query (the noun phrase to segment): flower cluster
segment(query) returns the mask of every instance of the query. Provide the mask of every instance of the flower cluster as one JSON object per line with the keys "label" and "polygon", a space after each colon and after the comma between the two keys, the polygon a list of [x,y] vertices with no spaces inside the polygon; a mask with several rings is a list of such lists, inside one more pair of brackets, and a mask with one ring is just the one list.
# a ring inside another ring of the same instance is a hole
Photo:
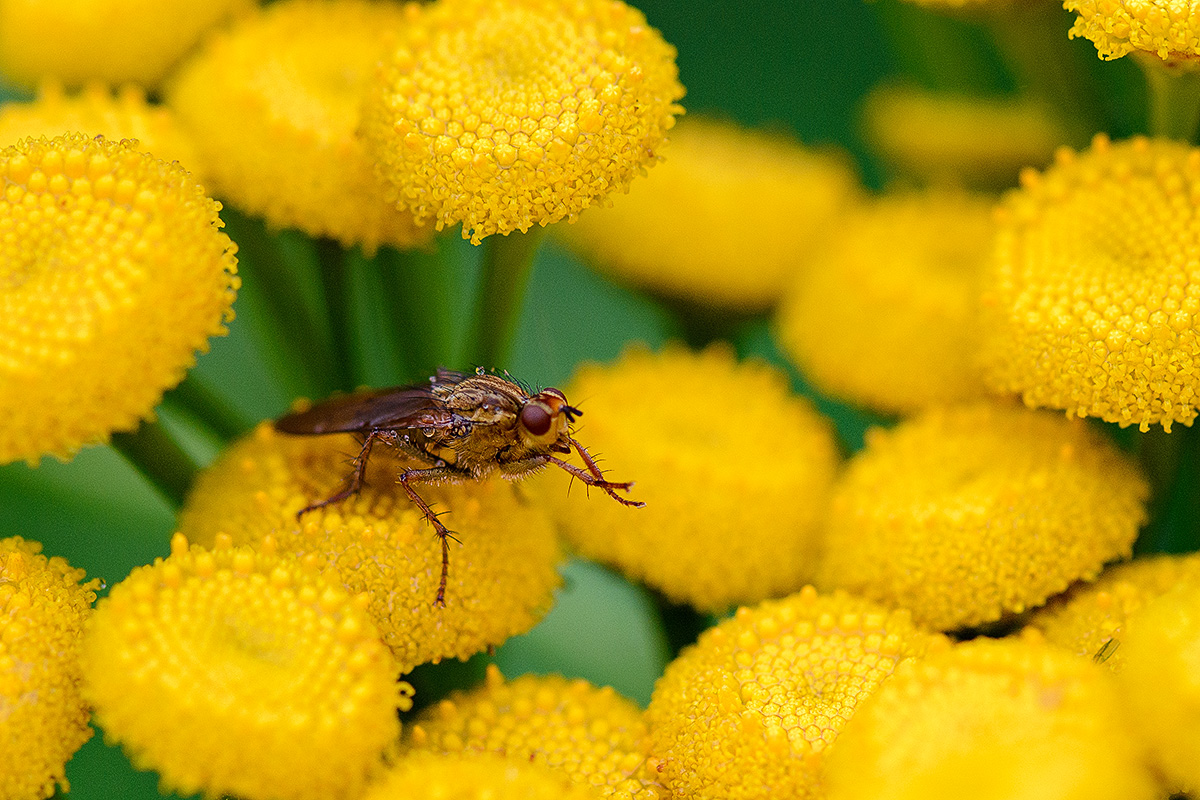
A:
{"label": "flower cluster", "polygon": [[[50,539],[0,538],[0,800],[41,800],[68,788],[69,762],[96,729],[166,791],[257,800],[437,798],[936,800],[954,797],[1141,800],[1200,791],[1200,554],[1200,534],[1195,498],[1200,366],[1200,15],[1171,0],[1068,0],[1051,15],[1029,0],[921,0],[877,9],[918,42],[925,81],[891,75],[860,98],[861,141],[828,146],[715,113],[684,118],[676,50],[641,11],[620,0],[281,0],[274,2],[0,0],[0,79],[37,92],[0,102],[0,467],[0,503],[0,526]],[[1091,38],[1103,60],[1135,52],[1150,89],[1144,116],[1091,100],[1087,74],[1052,60],[1071,35]],[[101,538],[93,517],[131,504],[101,465],[36,465],[106,442],[161,492],[174,516],[157,531],[134,513]],[[996,40],[1014,95],[960,93],[936,43],[968,18]],[[563,631],[613,658],[652,664],[646,709],[539,644]],[[625,594],[601,590],[558,573],[565,557],[603,563]],[[558,593],[582,596],[603,625],[555,618]],[[60,526],[28,491],[98,512]],[[159,549],[130,563],[89,560],[140,537]],[[633,623],[650,633],[648,652],[629,652],[604,637]],[[188,376],[198,356],[232,327],[225,351]],[[628,334],[627,309],[656,325],[653,336]],[[102,599],[80,565],[115,579]],[[522,382],[574,374],[561,390]]]}

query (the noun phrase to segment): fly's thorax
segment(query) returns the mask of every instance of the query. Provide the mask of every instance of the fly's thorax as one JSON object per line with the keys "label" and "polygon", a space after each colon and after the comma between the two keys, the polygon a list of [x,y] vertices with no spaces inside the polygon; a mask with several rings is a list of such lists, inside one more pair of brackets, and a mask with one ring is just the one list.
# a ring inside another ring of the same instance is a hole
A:
{"label": "fly's thorax", "polygon": [[456,384],[435,390],[435,395],[458,415],[476,425],[494,425],[507,430],[515,425],[518,413],[528,398],[517,385],[498,377],[490,375],[471,376]]}

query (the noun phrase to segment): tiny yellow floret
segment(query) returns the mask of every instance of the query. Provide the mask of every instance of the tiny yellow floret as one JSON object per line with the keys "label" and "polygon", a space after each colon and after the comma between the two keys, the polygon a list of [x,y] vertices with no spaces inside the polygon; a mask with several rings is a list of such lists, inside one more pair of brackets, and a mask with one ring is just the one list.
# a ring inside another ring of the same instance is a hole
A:
{"label": "tiny yellow floret", "polygon": [[463,236],[477,245],[484,236],[521,230],[573,217],[656,163],[684,91],[676,76],[675,51],[637,10],[617,0],[446,0],[434,4],[409,6],[410,16],[370,88],[364,109],[363,131],[379,177],[388,187],[388,197],[423,221],[433,218],[438,229],[461,222]]}
{"label": "tiny yellow floret", "polygon": [[48,139],[27,139],[0,151],[0,419],[0,464],[19,459],[34,462],[45,453],[66,457],[85,445],[106,441],[112,431],[132,430],[149,415],[165,390],[177,385],[211,336],[224,335],[237,287],[235,245],[220,231],[219,206],[183,167],[138,151],[133,143],[72,134]]}
{"label": "tiny yellow floret", "polygon": [[810,586],[787,598],[739,609],[735,616],[706,631],[669,666],[656,686],[647,714],[654,757],[659,761],[662,778],[674,797],[701,797],[713,800],[765,800],[784,797],[801,800],[822,798],[821,771],[828,753],[857,707],[904,661],[948,645],[944,639],[915,628],[907,611],[893,611],[841,592],[819,596]]}
{"label": "tiny yellow floret", "polygon": [[1069,413],[1147,429],[1158,423],[1168,432],[1175,421],[1190,425],[1197,413],[1200,366],[1200,149],[1178,142],[1140,137],[1114,144],[1099,134],[1089,150],[1077,154],[1064,148],[1046,172],[1025,171],[1021,188],[1008,193],[1000,209],[996,250],[983,284],[982,319],[985,378],[998,391],[1020,393],[1028,405],[1064,409]]}
{"label": "tiny yellow floret", "polygon": [[386,200],[357,132],[362,96],[382,52],[385,38],[405,26],[406,12],[401,4],[355,0],[287,0],[275,3],[207,41],[203,49],[189,60],[169,86],[168,101],[194,136],[218,195],[243,211],[262,216],[274,227],[299,229],[315,237],[330,236],[348,247],[359,243],[369,253],[382,243],[404,248],[428,242],[433,226],[418,227],[410,213],[397,210]]}
{"label": "tiny yellow floret", "polygon": [[1200,788],[1200,582],[1189,578],[1176,588],[1151,601],[1129,616],[1121,650],[1126,663],[1117,678],[1132,723],[1145,745],[1150,757],[1167,779],[1169,791],[1161,795],[1181,793],[1193,796]]}
{"label": "tiny yellow floret", "polygon": [[178,60],[210,29],[253,6],[255,0],[0,0],[0,72],[10,79],[30,87],[49,77],[73,86],[98,81],[114,85],[129,82],[151,88],[157,85]]}
{"label": "tiny yellow floret", "polygon": [[772,307],[794,274],[803,271],[836,215],[855,196],[859,180],[844,153],[808,148],[787,138],[714,120],[686,117],[673,129],[663,162],[644,179],[633,183],[627,196],[615,196],[613,208],[593,207],[572,224],[555,228],[556,235],[600,270],[626,282],[703,307],[712,306],[751,313]]}
{"label": "tiny yellow floret", "polygon": [[413,752],[401,759],[385,777],[373,785],[362,800],[598,800],[602,795],[592,788],[575,784],[559,772],[538,764],[518,761],[489,753],[438,754],[427,752]]}
{"label": "tiny yellow floret", "polygon": [[83,581],[84,571],[70,567],[63,558],[42,556],[40,544],[17,537],[0,540],[0,766],[0,797],[4,800],[42,800],[54,795],[57,787],[69,791],[64,768],[73,753],[93,735],[88,723],[90,714],[81,692],[80,650],[84,625],[90,614],[99,580]]}
{"label": "tiny yellow floret", "polygon": [[892,677],[857,710],[843,731],[827,763],[827,800],[1010,800],[1147,800],[1163,796],[1141,757],[1108,676],[1101,669],[1035,637],[996,639],[979,638],[898,667]]}
{"label": "tiny yellow floret", "polygon": [[1047,104],[1023,98],[989,97],[933,92],[905,85],[884,85],[872,90],[865,98],[860,116],[863,136],[877,154],[899,175],[938,185],[968,184],[986,189],[1013,186],[1022,167],[1048,165],[1056,149],[1071,136]]}
{"label": "tiny yellow floret", "polygon": [[887,604],[909,609],[918,622],[940,631],[985,624],[1041,604],[1077,580],[1095,577],[1105,563],[1128,556],[1146,513],[1147,484],[1134,462],[1085,422],[996,402],[927,411],[890,430],[871,429],[865,449],[854,456],[835,487],[818,581],[821,586],[846,588]]}
{"label": "tiny yellow floret", "polygon": [[297,511],[337,493],[345,484],[361,444],[349,434],[309,437],[285,435],[265,422],[200,474],[179,518],[180,530],[199,543],[210,543],[226,533],[238,544],[254,544],[272,536],[282,552],[310,560],[352,592],[368,596],[370,613],[404,673],[419,664],[451,657],[464,659],[532,628],[552,605],[552,592],[562,582],[555,568],[561,556],[555,530],[543,509],[519,497],[512,483],[504,480],[419,485],[419,495],[438,511],[459,542],[452,542],[444,608],[434,606],[443,555],[438,537],[397,481],[398,472],[411,464],[380,445],[371,452],[365,486],[358,495],[297,516]]}
{"label": "tiny yellow floret", "polygon": [[136,569],[97,605],[85,642],[83,660],[87,695],[108,738],[122,743],[137,767],[158,771],[163,787],[185,796],[200,792],[212,797],[228,794],[251,800],[322,800],[359,798],[368,780],[382,770],[384,751],[400,732],[396,711],[412,706],[388,652],[360,602],[294,559],[279,554],[268,540],[260,550],[233,547],[224,536],[212,550],[189,544],[183,535],[175,534],[169,557]]}
{"label": "tiny yellow floret", "polygon": [[1101,59],[1112,60],[1133,52],[1149,53],[1171,63],[1195,63],[1200,57],[1200,5],[1194,0],[1064,0],[1062,7],[1077,14],[1069,36],[1087,38],[1095,44]]}
{"label": "tiny yellow floret", "polygon": [[1055,598],[1031,617],[1027,625],[1041,630],[1047,639],[1083,657],[1090,658],[1117,673],[1124,667],[1125,658],[1122,643],[1129,617],[1152,600],[1181,585],[1200,582],[1200,553],[1181,556],[1162,554],[1141,557],[1106,569],[1095,582],[1077,584],[1068,592]]}
{"label": "tiny yellow floret", "polygon": [[447,754],[489,752],[526,763],[542,764],[568,775],[574,784],[596,787],[602,795],[627,800],[656,800],[667,797],[647,752],[647,731],[641,708],[609,687],[598,687],[580,679],[567,679],[558,675],[524,675],[507,682],[494,665],[489,665],[486,682],[473,690],[452,693],[446,700],[425,710],[406,728],[405,751],[430,751]]}
{"label": "tiny yellow floret", "polygon": [[580,440],[604,458],[604,467],[615,479],[636,481],[631,496],[647,504],[637,511],[609,502],[584,502],[571,487],[570,476],[551,472],[537,479],[538,489],[569,540],[583,555],[612,565],[679,602],[714,612],[798,590],[813,574],[820,526],[840,454],[832,425],[806,400],[790,393],[784,373],[759,361],[737,362],[731,348],[716,345],[699,354],[671,344],[658,354],[634,347],[612,366],[588,365],[581,368],[565,392],[585,411]]}
{"label": "tiny yellow floret", "polygon": [[36,99],[28,103],[11,102],[0,105],[0,146],[7,146],[29,137],[52,137],[67,133],[83,133],[90,136],[101,135],[110,140],[135,139],[138,149],[165,161],[176,161],[202,184],[205,180],[193,142],[181,129],[173,113],[164,106],[150,104],[143,89],[129,84],[115,91],[102,84],[90,83],[79,92],[67,93],[57,82],[45,82],[40,86]]}
{"label": "tiny yellow floret", "polygon": [[977,398],[987,394],[977,362],[979,282],[990,251],[994,227],[990,197],[943,191],[886,195],[843,216],[808,269],[798,275],[780,308],[774,328],[781,345],[815,387],[827,394],[885,413],[910,412],[932,405]]}

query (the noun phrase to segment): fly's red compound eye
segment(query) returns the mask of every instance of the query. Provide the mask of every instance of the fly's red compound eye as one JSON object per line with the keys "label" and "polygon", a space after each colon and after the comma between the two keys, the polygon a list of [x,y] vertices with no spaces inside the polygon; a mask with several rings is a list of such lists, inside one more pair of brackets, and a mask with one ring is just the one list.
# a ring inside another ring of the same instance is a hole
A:
{"label": "fly's red compound eye", "polygon": [[520,421],[523,427],[531,434],[535,436],[545,435],[550,429],[552,422],[551,414],[538,404],[526,404],[520,414]]}

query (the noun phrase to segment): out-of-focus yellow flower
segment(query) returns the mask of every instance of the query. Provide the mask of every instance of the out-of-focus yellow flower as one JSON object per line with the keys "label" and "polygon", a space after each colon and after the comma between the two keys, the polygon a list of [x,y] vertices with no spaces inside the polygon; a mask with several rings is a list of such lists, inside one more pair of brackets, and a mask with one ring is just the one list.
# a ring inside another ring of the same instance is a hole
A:
{"label": "out-of-focus yellow flower", "polygon": [[910,86],[886,85],[872,90],[863,103],[861,122],[865,140],[898,173],[936,184],[968,183],[975,186],[1011,186],[1021,168],[1044,165],[1050,161],[1056,148],[1071,136],[1047,106],[1032,100],[983,97],[931,92]]}
{"label": "out-of-focus yellow flower", "polygon": [[490,752],[528,763],[542,764],[568,774],[574,783],[596,787],[603,796],[656,800],[666,796],[648,759],[645,722],[638,706],[609,687],[597,687],[581,679],[569,680],[561,676],[525,675],[506,682],[496,666],[489,665],[485,684],[470,691],[453,693],[449,698],[421,713],[407,730],[405,745],[408,750],[453,753]]}
{"label": "out-of-focus yellow flower", "polygon": [[65,93],[60,84],[46,81],[39,89],[36,100],[30,103],[0,103],[0,146],[6,146],[28,137],[52,137],[66,133],[83,133],[91,136],[102,135],[108,140],[136,139],[138,149],[165,161],[177,161],[202,184],[204,179],[193,142],[179,127],[173,113],[165,107],[148,103],[144,89],[129,85],[114,92],[104,85],[91,83],[78,93]]}
{"label": "out-of-focus yellow flower", "polygon": [[1130,614],[1121,649],[1126,664],[1117,679],[1134,727],[1146,745],[1148,754],[1167,779],[1171,792],[1193,794],[1200,789],[1200,583],[1190,579]]}
{"label": "out-of-focus yellow flower", "polygon": [[677,297],[702,306],[715,306],[751,312],[772,307],[792,276],[807,265],[815,247],[857,187],[857,178],[847,158],[837,152],[810,150],[784,137],[742,129],[732,124],[713,120],[685,118],[673,131],[664,162],[631,187],[627,197],[616,197],[613,208],[594,207],[569,226],[559,226],[555,233],[602,271],[669,297]]}
{"label": "out-of-focus yellow flower", "polygon": [[364,489],[355,497],[308,512],[298,521],[296,512],[339,491],[361,446],[351,435],[305,437],[282,435],[266,422],[230,448],[198,478],[179,518],[180,531],[199,543],[208,543],[227,532],[237,544],[254,544],[272,535],[282,552],[310,558],[352,592],[370,596],[369,610],[403,673],[424,662],[454,657],[463,659],[531,628],[552,605],[552,592],[561,582],[555,567],[561,555],[553,526],[542,509],[519,499],[511,483],[503,480],[416,486],[419,495],[439,512],[460,543],[452,542],[444,608],[434,607],[442,560],[440,540],[395,479],[408,464],[381,446],[372,451]]}
{"label": "out-of-focus yellow flower", "polygon": [[133,429],[156,406],[165,389],[177,385],[211,336],[224,334],[238,283],[234,245],[220,230],[219,207],[182,167],[137,151],[129,141],[112,142],[79,133],[48,139],[27,139],[0,151],[0,379],[0,464],[23,458],[33,462],[46,452],[65,457],[84,445],[106,440],[112,431]]}
{"label": "out-of-focus yellow flower", "polygon": [[94,81],[116,84],[130,82],[153,88],[176,62],[211,28],[254,5],[254,0],[0,0],[0,71],[11,80],[31,86],[46,78],[57,78],[72,86]]}
{"label": "out-of-focus yellow flower", "polygon": [[365,598],[353,598],[297,560],[280,556],[268,539],[259,550],[233,547],[225,536],[210,550],[190,545],[182,534],[174,535],[170,557],[136,569],[97,605],[85,642],[83,659],[86,693],[107,736],[124,744],[137,766],[158,771],[164,786],[181,794],[234,795],[252,800],[360,797],[368,779],[381,770],[384,749],[400,733],[396,710],[411,707],[406,684],[397,685],[395,667],[365,611]]}
{"label": "out-of-focus yellow flower", "polygon": [[386,777],[375,784],[362,800],[598,800],[602,795],[591,788],[575,784],[559,772],[537,764],[526,763],[489,753],[461,753],[450,755],[416,752],[399,761]]}
{"label": "out-of-focus yellow flower", "polygon": [[595,453],[603,454],[614,478],[636,481],[633,495],[647,506],[635,511],[599,498],[589,502],[569,494],[571,476],[550,472],[536,484],[571,542],[583,555],[612,564],[677,601],[713,611],[798,590],[812,576],[819,529],[839,456],[832,426],[804,399],[790,395],[783,374],[761,362],[737,363],[731,349],[716,346],[698,354],[670,345],[657,355],[636,347],[611,366],[587,365],[576,374],[566,394],[580,398],[586,415],[578,437]]}
{"label": "out-of-focus yellow flower", "polygon": [[852,459],[834,491],[818,585],[844,588],[911,611],[916,621],[942,631],[983,624],[1040,604],[1078,580],[1094,577],[1106,562],[1128,556],[1145,514],[1148,486],[1133,463],[1084,422],[1012,406],[981,404],[928,411],[890,430],[869,430],[866,448]]}
{"label": "out-of-focus yellow flower", "polygon": [[81,675],[79,654],[84,624],[91,610],[99,580],[83,582],[84,570],[72,568],[63,558],[41,556],[41,544],[16,537],[0,540],[0,766],[0,798],[7,800],[39,800],[53,796],[57,785],[69,790],[63,767],[78,748],[90,738],[89,713],[80,691]]}
{"label": "out-of-focus yellow flower", "polygon": [[434,218],[438,228],[463,222],[463,236],[477,245],[483,237],[571,218],[656,163],[684,91],[677,79],[674,50],[637,10],[617,0],[514,0],[500,4],[487,0],[449,0],[422,7],[399,33],[393,51],[381,66],[365,106],[363,127],[367,144],[391,198],[423,220]]}
{"label": "out-of-focus yellow flower", "polygon": [[746,800],[753,798],[815,798],[823,796],[820,775],[826,755],[855,709],[888,677],[899,662],[947,645],[942,638],[916,629],[907,611],[891,611],[841,592],[820,596],[809,586],[788,598],[739,609],[735,616],[702,633],[697,643],[683,651],[658,681],[647,714],[654,756],[660,761],[663,781],[676,797]]}
{"label": "out-of-focus yellow flower", "polygon": [[384,37],[403,27],[406,16],[404,5],[360,0],[290,0],[273,5],[210,40],[171,83],[168,100],[194,135],[219,196],[247,212],[264,216],[273,227],[296,227],[314,236],[329,236],[348,246],[361,243],[369,253],[382,243],[406,248],[430,240],[432,227],[418,228],[409,212],[397,211],[385,198],[357,132],[362,97],[383,48]]}
{"label": "out-of-focus yellow flower", "polygon": [[780,309],[775,329],[781,345],[821,391],[882,412],[908,412],[930,405],[980,397],[986,393],[977,362],[977,302],[980,279],[994,236],[991,199],[941,190],[929,193],[886,196],[844,217],[808,270],[799,276]]}
{"label": "out-of-focus yellow flower", "polygon": [[1110,61],[1134,51],[1151,53],[1166,61],[1179,62],[1196,61],[1200,56],[1200,11],[1195,2],[1175,0],[1064,0],[1063,7],[1078,14],[1069,36],[1087,38],[1094,43],[1101,58]]}
{"label": "out-of-focus yellow flower", "polygon": [[1150,800],[1161,797],[1122,715],[1115,689],[1103,671],[1036,637],[997,639],[980,638],[899,666],[892,677],[858,709],[841,734],[827,763],[826,782],[828,800],[953,800],[964,797],[999,800]]}
{"label": "out-of-focus yellow flower", "polygon": [[1108,568],[1094,583],[1079,584],[1066,593],[1055,598],[1031,617],[1027,624],[1042,631],[1048,640],[1080,655],[1104,664],[1117,673],[1124,667],[1124,655],[1121,645],[1129,616],[1157,597],[1182,584],[1189,583],[1200,584],[1200,553],[1185,556],[1159,555],[1144,557]]}
{"label": "out-of-focus yellow flower", "polygon": [[1190,424],[1197,414],[1200,356],[1200,150],[1183,143],[1139,137],[1113,145],[1100,134],[1086,152],[1059,151],[1055,164],[1042,175],[1030,170],[1022,174],[1022,187],[1006,196],[1001,210],[995,257],[986,277],[982,303],[983,353],[987,379],[998,391],[1020,392],[1027,404],[1061,409],[1147,430],[1156,422],[1169,431],[1174,421]]}

